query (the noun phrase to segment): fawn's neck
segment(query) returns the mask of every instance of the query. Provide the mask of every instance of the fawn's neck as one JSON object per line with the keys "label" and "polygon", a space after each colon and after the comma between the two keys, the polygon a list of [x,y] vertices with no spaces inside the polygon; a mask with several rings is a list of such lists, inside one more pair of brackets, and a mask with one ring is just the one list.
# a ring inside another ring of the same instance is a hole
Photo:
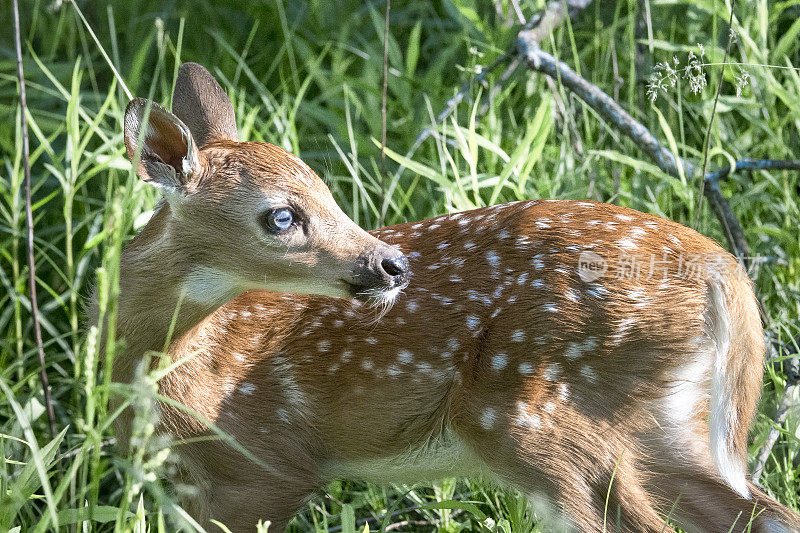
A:
{"label": "fawn's neck", "polygon": [[114,363],[114,380],[129,381],[141,357],[148,351],[159,352],[169,351],[169,346],[181,339],[195,326],[226,302],[236,297],[243,290],[232,280],[226,280],[224,275],[211,269],[196,267],[196,250],[185,249],[173,229],[168,205],[164,204],[155,213],[152,221],[123,250],[120,262],[120,293],[118,302],[116,338],[124,342],[125,348],[120,360]]}

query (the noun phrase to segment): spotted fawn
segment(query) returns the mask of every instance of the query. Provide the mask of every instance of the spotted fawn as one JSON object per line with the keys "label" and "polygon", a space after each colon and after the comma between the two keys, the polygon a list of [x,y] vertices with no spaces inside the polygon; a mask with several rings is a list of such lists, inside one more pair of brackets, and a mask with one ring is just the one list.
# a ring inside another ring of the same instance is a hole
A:
{"label": "spotted fawn", "polygon": [[[665,517],[692,532],[783,532],[800,530],[800,516],[767,495],[746,478],[747,436],[760,393],[765,347],[752,285],[734,258],[711,240],[680,224],[622,207],[587,201],[530,200],[488,207],[365,232],[344,214],[323,182],[300,159],[269,143],[239,141],[231,102],[205,67],[188,62],[179,69],[171,112],[152,101],[133,99],[124,116],[124,138],[128,154],[143,181],[160,187],[164,198],[147,224],[123,251],[116,337],[125,344],[112,369],[115,381],[130,382],[149,353],[163,351],[174,368],[158,381],[159,392],[172,401],[160,404],[158,431],[171,436],[181,464],[179,482],[195,487],[182,503],[203,528],[218,520],[234,531],[253,531],[258,520],[269,520],[278,532],[316,491],[335,478],[401,483],[451,476],[485,476],[526,493],[552,527],[573,531],[673,532]],[[132,414],[126,410],[118,420],[118,438],[124,445],[131,433]]]}

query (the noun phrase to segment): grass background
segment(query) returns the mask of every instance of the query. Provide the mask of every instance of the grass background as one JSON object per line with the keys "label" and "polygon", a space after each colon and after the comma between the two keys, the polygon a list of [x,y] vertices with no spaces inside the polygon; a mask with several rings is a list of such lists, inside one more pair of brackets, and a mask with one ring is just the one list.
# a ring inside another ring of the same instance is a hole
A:
{"label": "grass background", "polygon": [[[723,242],[720,226],[705,204],[698,205],[696,184],[659,173],[634,146],[554,82],[521,69],[512,75],[482,115],[480,105],[502,69],[489,76],[486,87],[475,83],[452,117],[438,125],[432,120],[458,88],[512,44],[518,30],[510,1],[448,0],[392,3],[389,44],[387,196],[381,204],[380,140],[384,2],[350,0],[109,2],[22,1],[21,10],[24,64],[28,94],[36,237],[35,252],[46,356],[60,434],[53,440],[47,430],[28,299],[20,125],[10,0],[0,0],[0,297],[0,530],[170,531],[181,518],[162,477],[174,465],[165,443],[152,435],[155,376],[145,376],[132,388],[112,389],[99,361],[113,358],[113,348],[98,352],[96,325],[86,324],[82,307],[94,283],[109,316],[114,317],[119,249],[152,210],[158,193],[137,181],[126,159],[120,130],[128,96],[108,64],[112,62],[130,92],[168,105],[178,64],[189,59],[206,65],[230,93],[243,139],[273,142],[299,155],[325,178],[342,208],[364,228],[424,218],[445,212],[524,198],[593,198],[655,213],[691,225],[699,215],[698,231]],[[543,45],[614,97],[664,141],[673,143],[681,155],[698,162],[721,67],[704,65],[708,88],[693,95],[682,78],[650,104],[645,89],[655,63],[676,59],[685,66],[689,52],[703,45],[707,64],[721,61],[729,32],[730,1],[620,0],[595,2],[574,22],[562,25]],[[731,55],[711,133],[711,167],[744,157],[797,158],[800,144],[800,1],[737,1]],[[433,531],[492,530],[507,532],[537,530],[536,518],[520,495],[479,480],[445,480],[432,484],[382,487],[349,481],[334,482],[292,522],[296,531],[334,531],[377,530]],[[753,275],[771,322],[770,337],[782,342],[797,338],[800,309],[800,183],[797,171],[737,173],[723,184],[755,254],[771,258]],[[800,508],[797,413],[790,413],[760,481],[785,504]],[[140,446],[124,456],[113,443],[113,414],[105,406],[111,393],[125,395],[138,411]],[[786,380],[770,367],[752,440],[753,456],[764,441]],[[408,155],[416,137],[428,126],[436,131],[417,151]],[[526,18],[544,5],[542,0],[518,2]],[[750,83],[737,95],[736,78],[747,72]]]}

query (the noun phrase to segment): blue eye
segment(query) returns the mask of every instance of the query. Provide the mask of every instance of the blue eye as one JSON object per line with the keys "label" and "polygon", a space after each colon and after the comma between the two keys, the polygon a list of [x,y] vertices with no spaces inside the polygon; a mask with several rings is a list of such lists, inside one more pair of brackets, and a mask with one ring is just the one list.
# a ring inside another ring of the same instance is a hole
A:
{"label": "blue eye", "polygon": [[268,212],[266,218],[266,223],[269,229],[274,232],[282,232],[288,230],[293,224],[295,220],[293,212],[287,208],[278,208]]}

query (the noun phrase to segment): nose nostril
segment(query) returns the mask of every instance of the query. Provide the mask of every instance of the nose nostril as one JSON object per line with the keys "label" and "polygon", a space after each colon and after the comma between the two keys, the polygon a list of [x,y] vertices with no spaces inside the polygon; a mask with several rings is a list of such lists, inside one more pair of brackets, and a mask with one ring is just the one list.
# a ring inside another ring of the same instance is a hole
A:
{"label": "nose nostril", "polygon": [[406,272],[408,265],[407,259],[403,256],[392,258],[386,258],[381,261],[381,266],[386,273],[394,277],[402,275]]}

